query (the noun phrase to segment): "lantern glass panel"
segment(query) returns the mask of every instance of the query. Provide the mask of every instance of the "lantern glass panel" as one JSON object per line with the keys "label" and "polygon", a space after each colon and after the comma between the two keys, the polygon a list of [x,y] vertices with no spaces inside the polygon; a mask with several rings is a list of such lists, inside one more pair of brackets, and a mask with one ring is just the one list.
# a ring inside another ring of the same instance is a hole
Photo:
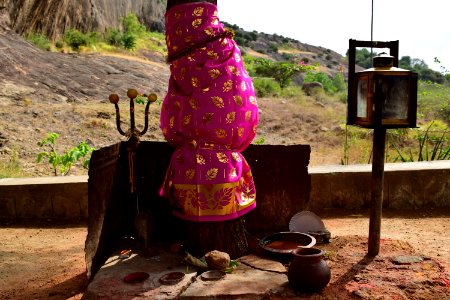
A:
{"label": "lantern glass panel", "polygon": [[381,89],[382,109],[382,119],[407,119],[408,114],[408,110],[409,78],[406,76],[383,76],[381,80]]}
{"label": "lantern glass panel", "polygon": [[368,77],[366,76],[364,77],[360,77],[357,82],[357,117],[360,118],[367,118],[367,112],[368,92]]}

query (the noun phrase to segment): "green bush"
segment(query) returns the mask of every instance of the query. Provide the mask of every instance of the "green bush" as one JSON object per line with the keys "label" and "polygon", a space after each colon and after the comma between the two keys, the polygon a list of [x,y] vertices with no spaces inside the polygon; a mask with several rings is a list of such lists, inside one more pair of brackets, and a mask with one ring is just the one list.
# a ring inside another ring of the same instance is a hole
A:
{"label": "green bush", "polygon": [[307,73],[304,79],[304,82],[319,82],[323,85],[325,92],[331,94],[335,93],[336,89],[334,86],[333,82],[328,76],[328,75],[322,72],[307,72]]}
{"label": "green bush", "polygon": [[339,102],[343,103],[347,103],[348,97],[346,90],[344,93],[344,91],[339,93],[338,92],[337,96],[339,100]]}
{"label": "green bush", "polygon": [[64,47],[64,43],[62,41],[58,40],[57,42],[56,40],[55,47],[59,49],[60,49]]}
{"label": "green bush", "polygon": [[116,29],[110,28],[108,28],[105,34],[105,39],[108,44],[113,46],[120,47],[122,43],[122,33]]}
{"label": "green bush", "polygon": [[439,114],[443,119],[450,127],[450,100],[448,103],[444,104],[443,105],[441,109],[439,110]]}
{"label": "green bush", "polygon": [[59,137],[58,133],[51,132],[43,139],[37,144],[43,148],[48,148],[49,151],[43,151],[37,154],[37,162],[41,162],[45,157],[48,161],[48,163],[52,166],[54,175],[57,176],[59,172],[63,176],[67,175],[70,171],[73,165],[75,164],[80,160],[82,160],[82,165],[85,169],[89,167],[90,158],[94,148],[91,147],[84,142],[79,143],[76,147],[68,150],[63,154],[58,154],[56,150],[56,142]]}
{"label": "green bush", "polygon": [[336,92],[341,92],[346,91],[347,88],[345,82],[343,75],[340,73],[338,73],[334,75],[332,79],[332,83],[335,88]]}
{"label": "green bush", "polygon": [[38,33],[30,33],[26,35],[26,39],[32,43],[39,48],[47,51],[51,49],[51,43],[49,39],[44,34]]}
{"label": "green bush", "polygon": [[78,50],[80,46],[84,46],[88,45],[88,40],[89,40],[87,36],[76,29],[70,29],[65,33],[64,37],[65,43],[74,49],[74,50]]}
{"label": "green bush", "polygon": [[101,39],[101,38],[98,32],[90,32],[86,34],[85,33],[86,43],[88,45],[97,44]]}
{"label": "green bush", "polygon": [[247,71],[250,77],[254,77],[258,76],[256,74],[255,68],[258,61],[258,59],[252,56],[244,54],[241,55],[243,55],[243,59],[246,71]]}
{"label": "green bush", "polygon": [[133,50],[136,46],[136,36],[133,34],[129,33],[125,33],[122,37],[122,44],[125,49],[129,50]]}
{"label": "green bush", "polygon": [[[392,159],[394,162],[398,161],[405,162],[422,161],[445,160],[450,159],[450,142],[449,133],[447,125],[439,121],[435,120],[426,125],[426,128],[412,129],[415,133],[415,138],[418,143],[418,149],[407,149],[408,153],[404,153],[396,143],[392,143],[392,145],[396,150],[398,155]],[[414,157],[416,152],[417,158]]]}
{"label": "green bush", "polygon": [[279,85],[273,79],[269,78],[255,78],[254,77],[253,82],[256,92],[257,97],[265,97],[278,96],[280,93],[281,89]]}

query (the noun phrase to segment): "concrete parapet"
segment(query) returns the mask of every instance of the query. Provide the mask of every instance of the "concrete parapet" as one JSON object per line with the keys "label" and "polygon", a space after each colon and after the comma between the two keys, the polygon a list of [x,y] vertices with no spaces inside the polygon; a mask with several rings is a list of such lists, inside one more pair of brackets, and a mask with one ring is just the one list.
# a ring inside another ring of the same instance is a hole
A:
{"label": "concrete parapet", "polygon": [[86,218],[88,214],[87,209],[87,180],[88,176],[60,176],[56,177],[22,178],[0,179],[0,218],[17,219],[37,219],[46,218],[59,219]]}
{"label": "concrete parapet", "polygon": [[[83,217],[87,217],[88,176],[70,176],[66,177],[54,177],[32,178],[0,179],[0,218],[46,218],[65,219]],[[432,162],[398,163],[385,165],[385,177],[383,207],[393,209],[413,209],[450,208],[450,161],[434,161]],[[311,178],[311,191],[307,209],[313,211],[336,208],[355,209],[369,207],[370,197],[371,165],[327,165],[307,168]],[[297,185],[303,183],[295,181]]]}
{"label": "concrete parapet", "polygon": [[[450,161],[443,161],[385,164],[383,199],[383,207],[393,209],[409,209],[450,208]],[[369,207],[371,195],[371,165],[350,165],[346,166],[338,165],[329,166],[309,167],[309,173],[311,177],[311,191],[308,209],[314,211],[325,209],[338,208],[353,209]]]}

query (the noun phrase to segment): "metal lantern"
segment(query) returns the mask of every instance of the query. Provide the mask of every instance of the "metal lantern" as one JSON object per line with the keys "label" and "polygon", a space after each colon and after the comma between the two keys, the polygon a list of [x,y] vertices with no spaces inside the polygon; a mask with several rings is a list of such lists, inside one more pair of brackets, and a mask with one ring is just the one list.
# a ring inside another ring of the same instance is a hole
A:
{"label": "metal lantern", "polygon": [[[368,256],[377,256],[380,249],[380,240],[383,194],[384,168],[386,134],[387,128],[416,127],[417,95],[417,74],[410,71],[398,68],[398,41],[389,42],[359,41],[350,39],[349,44],[348,106],[347,125],[356,125],[367,128],[373,128],[373,151],[369,229]],[[381,55],[373,59],[373,68],[359,72],[355,72],[355,65],[356,47],[385,48],[390,48],[390,55]]]}
{"label": "metal lantern", "polygon": [[[387,128],[403,128],[407,127],[412,128],[416,127],[417,97],[417,74],[408,70],[398,68],[398,53],[389,55],[383,53],[378,56],[373,58],[373,68],[368,69],[358,72],[352,72],[350,64],[354,64],[354,58],[349,57],[349,74],[348,107],[347,124],[370,128],[382,127]],[[373,43],[372,46],[380,48],[379,45],[386,46],[393,46],[394,51],[398,52],[398,41],[392,42],[365,42],[350,40],[350,49],[355,47],[357,43]],[[355,54],[354,48],[349,54]]]}

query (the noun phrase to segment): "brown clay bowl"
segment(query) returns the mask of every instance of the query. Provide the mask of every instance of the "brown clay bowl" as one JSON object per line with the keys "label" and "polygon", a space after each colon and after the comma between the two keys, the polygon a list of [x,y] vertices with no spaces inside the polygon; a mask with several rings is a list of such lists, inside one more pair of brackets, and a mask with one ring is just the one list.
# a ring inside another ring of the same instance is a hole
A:
{"label": "brown clay bowl", "polygon": [[265,250],[270,253],[278,255],[290,255],[295,249],[300,248],[308,248],[313,247],[316,243],[316,239],[312,236],[308,234],[297,232],[279,232],[267,236],[260,240],[259,246]]}

